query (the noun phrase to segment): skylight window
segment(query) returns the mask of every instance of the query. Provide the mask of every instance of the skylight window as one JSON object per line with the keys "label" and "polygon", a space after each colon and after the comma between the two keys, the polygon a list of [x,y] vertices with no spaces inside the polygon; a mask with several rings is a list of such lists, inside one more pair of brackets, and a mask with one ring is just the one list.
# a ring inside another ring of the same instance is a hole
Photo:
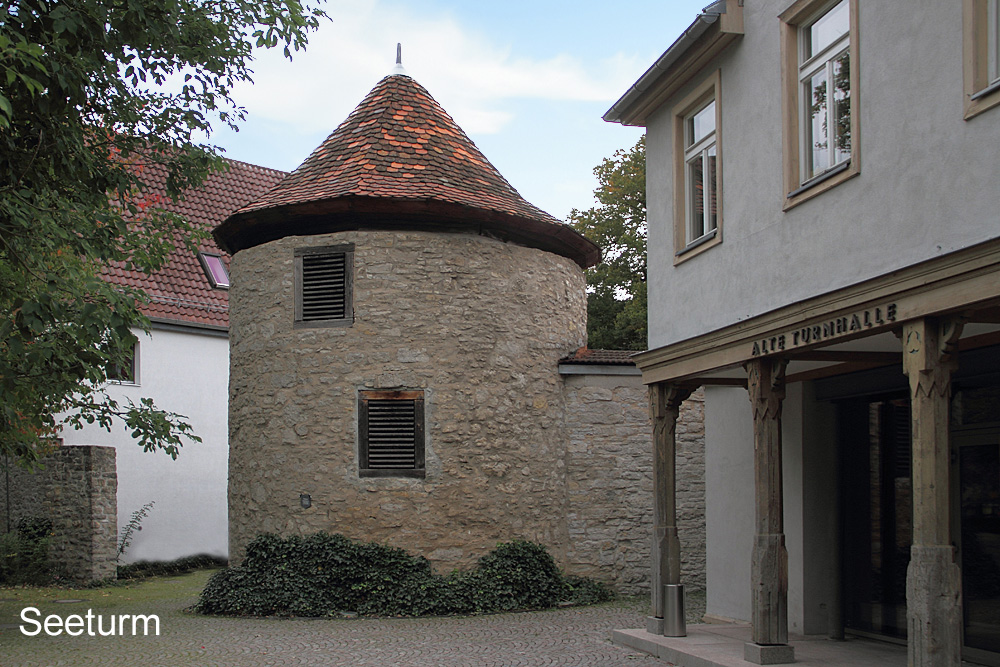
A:
{"label": "skylight window", "polygon": [[199,259],[212,286],[216,288],[227,289],[230,287],[230,279],[223,258],[219,255],[203,253],[199,253]]}

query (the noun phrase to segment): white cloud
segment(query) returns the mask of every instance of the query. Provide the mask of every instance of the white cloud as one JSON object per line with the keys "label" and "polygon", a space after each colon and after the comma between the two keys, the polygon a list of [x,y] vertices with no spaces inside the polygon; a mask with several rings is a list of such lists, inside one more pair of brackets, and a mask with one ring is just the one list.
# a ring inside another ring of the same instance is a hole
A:
{"label": "white cloud", "polygon": [[473,34],[450,15],[418,16],[405,7],[385,0],[332,0],[323,6],[332,18],[310,37],[308,50],[289,63],[277,53],[263,52],[253,66],[255,85],[237,88],[235,97],[254,116],[271,121],[294,124],[300,132],[332,131],[393,66],[396,42],[403,42],[403,66],[442,104],[469,134],[499,133],[514,116],[504,103],[514,99],[577,101],[614,101],[635,77],[636,63],[622,55],[611,56],[595,65],[566,54],[555,54],[543,60],[512,56],[508,48],[483,34]]}

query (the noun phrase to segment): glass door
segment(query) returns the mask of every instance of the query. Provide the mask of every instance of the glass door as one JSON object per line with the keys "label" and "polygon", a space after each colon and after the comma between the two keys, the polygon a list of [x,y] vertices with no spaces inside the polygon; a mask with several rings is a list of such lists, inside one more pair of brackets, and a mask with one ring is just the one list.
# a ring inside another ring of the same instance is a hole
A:
{"label": "glass door", "polygon": [[988,665],[1000,665],[1000,386],[964,387],[955,392],[951,406],[953,462],[953,526],[962,574],[963,606],[964,659]]}
{"label": "glass door", "polygon": [[840,405],[839,424],[841,447],[843,570],[842,574],[845,629],[854,633],[901,640],[906,638],[906,573],[912,536],[912,501],[910,455],[910,413],[908,400],[904,398],[886,398],[878,400],[867,399],[845,402]]}
{"label": "glass door", "polygon": [[990,429],[983,431],[962,431],[954,433],[952,437],[957,459],[957,511],[959,515],[960,533],[958,543],[962,578],[963,600],[964,658],[992,665],[1000,665],[1000,562],[1000,430]]}

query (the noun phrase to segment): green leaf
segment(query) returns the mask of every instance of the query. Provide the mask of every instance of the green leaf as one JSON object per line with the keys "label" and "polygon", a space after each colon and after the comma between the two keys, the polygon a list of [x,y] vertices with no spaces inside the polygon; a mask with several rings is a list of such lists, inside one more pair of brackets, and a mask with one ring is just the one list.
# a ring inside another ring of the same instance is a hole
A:
{"label": "green leaf", "polygon": [[[186,418],[145,401],[119,407],[102,388],[107,368],[131,342],[131,329],[148,330],[149,322],[141,309],[145,296],[105,281],[103,271],[112,263],[153,273],[164,266],[177,237],[193,248],[199,233],[182,218],[139,203],[151,169],[167,172],[169,193],[179,197],[187,188],[196,187],[221,163],[213,148],[194,140],[220,122],[230,125],[244,116],[231,91],[250,81],[253,34],[281,26],[272,36],[275,46],[303,45],[323,13],[296,0],[124,0],[76,0],[69,2],[23,3],[5,6],[0,34],[0,230],[0,425],[0,452],[27,464],[38,459],[41,439],[53,435],[59,426],[77,427],[90,422],[105,428],[122,425],[142,449],[176,457],[183,443],[197,441]],[[197,83],[191,91],[171,93],[140,85],[181,75]]]}

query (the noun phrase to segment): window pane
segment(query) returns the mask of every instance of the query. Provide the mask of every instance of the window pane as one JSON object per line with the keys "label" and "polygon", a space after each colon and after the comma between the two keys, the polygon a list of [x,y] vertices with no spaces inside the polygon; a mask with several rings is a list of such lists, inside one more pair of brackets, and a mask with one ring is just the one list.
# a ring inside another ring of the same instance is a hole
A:
{"label": "window pane", "polygon": [[688,172],[690,211],[689,227],[690,231],[689,241],[696,239],[705,233],[704,224],[705,203],[704,186],[704,162],[703,155],[699,154],[688,163]]}
{"label": "window pane", "polygon": [[807,154],[805,179],[811,178],[815,174],[824,170],[829,166],[827,115],[827,75],[825,67],[805,82],[804,97],[807,102],[807,114],[805,126],[805,142]]}
{"label": "window pane", "polygon": [[700,111],[693,115],[689,121],[689,141],[687,145],[690,146],[698,142],[715,131],[715,103],[714,100]]}
{"label": "window pane", "polygon": [[707,174],[707,180],[706,178],[708,193],[706,205],[708,209],[708,213],[704,233],[707,233],[717,228],[717,178],[716,167],[717,161],[716,152],[716,148],[713,144],[706,152]]}
{"label": "window pane", "polygon": [[848,33],[850,20],[848,0],[843,0],[809,27],[805,32],[804,58],[807,60],[833,43],[842,36]]}
{"label": "window pane", "polygon": [[135,383],[136,373],[136,350],[138,343],[133,346],[131,353],[123,365],[115,364],[108,368],[106,374],[108,380],[127,384],[131,383]]}
{"label": "window pane", "polygon": [[222,258],[217,256],[210,255],[206,255],[205,258],[213,280],[216,286],[221,287],[228,287],[230,283],[228,275]]}
{"label": "window pane", "polygon": [[833,62],[833,84],[835,131],[835,164],[851,158],[851,112],[849,55],[845,52]]}

